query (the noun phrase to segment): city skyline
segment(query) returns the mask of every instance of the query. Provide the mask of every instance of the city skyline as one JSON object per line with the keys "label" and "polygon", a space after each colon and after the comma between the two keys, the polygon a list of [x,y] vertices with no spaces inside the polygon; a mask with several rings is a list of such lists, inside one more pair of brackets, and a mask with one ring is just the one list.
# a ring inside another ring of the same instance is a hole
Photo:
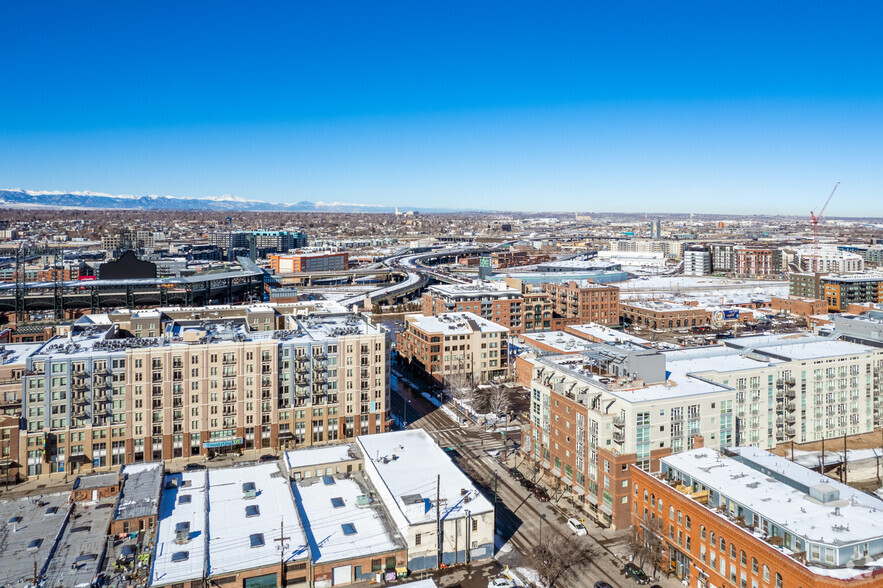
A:
{"label": "city skyline", "polygon": [[369,7],[353,4],[330,6],[267,5],[244,12],[233,4],[215,4],[211,13],[192,6],[151,5],[151,11],[119,6],[61,7],[45,15],[30,5],[10,7],[6,68],[7,91],[0,97],[0,176],[5,186],[35,190],[200,197],[224,195],[271,202],[321,201],[371,205],[485,210],[662,212],[802,215],[819,209],[836,181],[843,182],[826,216],[879,217],[881,82],[867,72],[879,71],[883,50],[874,40],[874,7],[851,11],[818,3],[726,9],[697,3],[663,8],[647,3],[607,9],[562,3],[541,12],[526,4],[418,6],[392,3]]}

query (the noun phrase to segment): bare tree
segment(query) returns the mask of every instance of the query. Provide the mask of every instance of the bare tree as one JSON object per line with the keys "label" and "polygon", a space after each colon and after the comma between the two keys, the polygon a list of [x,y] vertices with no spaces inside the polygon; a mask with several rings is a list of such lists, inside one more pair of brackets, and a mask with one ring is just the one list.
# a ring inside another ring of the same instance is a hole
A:
{"label": "bare tree", "polygon": [[534,546],[528,554],[528,558],[532,566],[537,572],[544,586],[551,588],[559,578],[575,565],[584,560],[592,557],[596,554],[585,541],[562,536],[550,530],[551,536],[540,544]]}
{"label": "bare tree", "polygon": [[470,374],[466,371],[464,363],[461,361],[455,365],[455,370],[445,378],[445,384],[450,395],[459,403],[468,405],[471,410],[474,410],[474,404],[477,398],[477,387],[474,383]]}
{"label": "bare tree", "polygon": [[663,538],[654,528],[654,520],[645,517],[644,521],[639,525],[634,526],[629,537],[628,550],[633,559],[634,563],[643,568],[645,564],[650,564],[653,568],[652,575],[656,575],[659,570],[668,568],[666,561]]}
{"label": "bare tree", "polygon": [[501,416],[507,413],[511,407],[512,403],[510,390],[506,387],[498,385],[494,385],[488,392],[487,397],[488,411],[497,416]]}

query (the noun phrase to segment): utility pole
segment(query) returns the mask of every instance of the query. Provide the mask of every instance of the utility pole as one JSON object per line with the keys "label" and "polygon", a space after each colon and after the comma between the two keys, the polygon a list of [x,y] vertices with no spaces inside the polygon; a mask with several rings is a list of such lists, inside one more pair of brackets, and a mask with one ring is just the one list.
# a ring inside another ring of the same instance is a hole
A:
{"label": "utility pole", "polygon": [[843,438],[844,448],[844,452],[842,465],[843,475],[843,482],[848,484],[847,463],[847,436],[845,432]]}
{"label": "utility pole", "polygon": [[498,470],[495,469],[494,476],[494,511],[496,517],[497,492]]}
{"label": "utility pole", "polygon": [[823,434],[822,440],[821,461],[821,471],[822,475],[825,475],[824,464],[825,466],[825,438]]}
{"label": "utility pole", "polygon": [[437,569],[441,569],[442,559],[442,537],[441,530],[440,507],[440,475],[437,475],[437,497],[436,504],[437,526]]}
{"label": "utility pole", "polygon": [[275,542],[279,542],[280,558],[280,585],[282,586],[286,585],[285,574],[285,550],[287,546],[285,542],[286,541],[292,538],[284,536],[284,520],[280,520],[280,537],[274,540]]}

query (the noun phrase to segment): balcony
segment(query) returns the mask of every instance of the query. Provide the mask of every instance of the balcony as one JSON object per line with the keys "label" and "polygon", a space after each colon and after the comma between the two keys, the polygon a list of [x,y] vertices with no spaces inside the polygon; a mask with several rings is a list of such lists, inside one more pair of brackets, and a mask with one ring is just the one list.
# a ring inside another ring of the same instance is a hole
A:
{"label": "balcony", "polygon": [[625,437],[623,432],[619,431],[614,431],[613,434],[613,441],[618,444],[622,445],[625,441]]}
{"label": "balcony", "polygon": [[319,360],[324,360],[328,357],[327,356],[324,352],[313,353],[313,358]]}
{"label": "balcony", "polygon": [[622,416],[618,416],[613,418],[613,425],[618,428],[624,428],[625,426],[625,420]]}
{"label": "balcony", "polygon": [[795,424],[797,418],[793,415],[787,415],[784,420],[787,424],[791,425]]}
{"label": "balcony", "polygon": [[327,367],[326,364],[322,363],[314,363],[313,366],[313,370],[317,372],[323,372],[327,371]]}

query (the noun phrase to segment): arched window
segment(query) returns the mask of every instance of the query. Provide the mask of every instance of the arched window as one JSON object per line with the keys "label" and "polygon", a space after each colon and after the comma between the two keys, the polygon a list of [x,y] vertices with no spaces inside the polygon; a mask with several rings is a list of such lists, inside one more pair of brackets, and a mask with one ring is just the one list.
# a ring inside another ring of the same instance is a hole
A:
{"label": "arched window", "polygon": [[767,565],[765,563],[763,566],[763,580],[768,582],[770,579],[770,571]]}
{"label": "arched window", "polygon": [[747,556],[745,551],[741,549],[740,556],[740,562],[743,566],[747,565]]}
{"label": "arched window", "polygon": [[652,494],[651,492],[650,499],[651,507],[655,507],[656,505],[656,501],[655,494]]}
{"label": "arched window", "polygon": [[731,543],[730,546],[730,555],[731,559],[736,559],[736,549],[735,545]]}
{"label": "arched window", "polygon": [[700,528],[700,535],[702,540],[705,540],[706,538],[706,529],[704,525],[701,525]]}
{"label": "arched window", "polygon": [[726,542],[724,538],[722,536],[720,539],[720,549],[725,555],[726,551]]}
{"label": "arched window", "polygon": [[759,573],[758,572],[758,562],[756,558],[752,556],[752,572],[755,574]]}
{"label": "arched window", "polygon": [[646,502],[648,499],[648,491],[646,490],[644,490],[643,495],[643,500]]}
{"label": "arched window", "polygon": [[675,507],[671,506],[669,508],[669,520],[674,520],[674,508]]}
{"label": "arched window", "polygon": [[776,588],[783,588],[783,579],[780,573],[776,572],[775,575],[775,584]]}
{"label": "arched window", "polygon": [[663,508],[663,500],[660,498],[657,505],[660,512],[662,512]]}

